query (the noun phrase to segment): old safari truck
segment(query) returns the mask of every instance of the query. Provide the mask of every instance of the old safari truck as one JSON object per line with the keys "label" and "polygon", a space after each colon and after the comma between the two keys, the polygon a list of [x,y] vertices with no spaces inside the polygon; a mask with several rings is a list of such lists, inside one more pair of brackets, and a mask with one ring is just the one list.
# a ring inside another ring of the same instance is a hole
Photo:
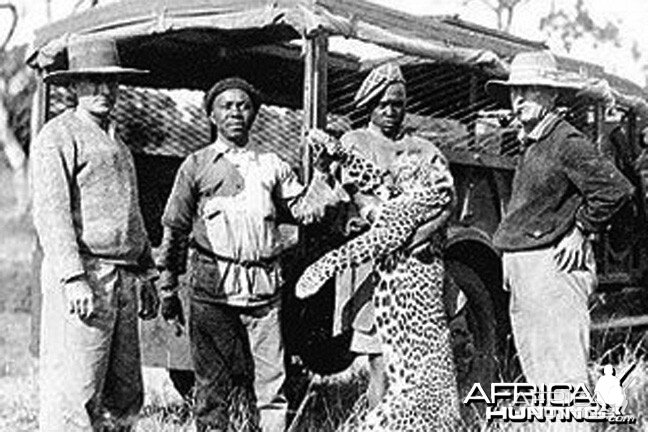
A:
{"label": "old safari truck", "polygon": [[[202,92],[218,79],[233,75],[243,76],[261,90],[266,98],[251,135],[253,144],[279,153],[307,181],[313,173],[309,152],[303,144],[303,132],[315,126],[338,134],[366,123],[368,113],[354,109],[352,97],[370,68],[387,60],[400,64],[408,84],[408,112],[406,126],[441,148],[450,161],[459,199],[450,226],[446,254],[448,273],[445,298],[450,315],[460,385],[489,382],[508,370],[512,352],[507,309],[507,293],[503,291],[500,258],[490,240],[506,206],[519,148],[510,124],[507,102],[490,99],[483,90],[486,80],[506,77],[509,61],[518,52],[548,48],[542,43],[525,40],[450,17],[438,16],[416,17],[358,0],[122,0],[94,8],[38,29],[29,62],[41,75],[66,66],[66,42],[71,35],[102,35],[116,38],[123,64],[151,72],[124,84],[115,116],[121,137],[135,155],[143,212],[153,246],[160,245],[161,233],[160,218],[179,163],[191,152],[208,144],[213,134],[201,108]],[[603,157],[611,157],[636,187],[636,196],[595,243],[601,285],[592,299],[593,328],[648,325],[648,231],[647,209],[648,158],[641,132],[648,116],[643,89],[628,81],[608,74],[600,66],[560,57],[560,67],[582,83],[583,91],[560,108],[565,115],[597,144]],[[300,360],[312,371],[323,374],[340,371],[349,365],[348,334],[333,335],[331,317],[335,300],[332,286],[305,303],[294,300],[291,283],[308,261],[339,241],[322,226],[297,233],[295,226],[285,225],[286,253],[285,326],[290,362]],[[146,363],[176,369],[191,369],[185,336],[178,336],[160,320],[142,329]],[[35,129],[74,102],[66,89],[47,85],[40,80],[35,102]]]}

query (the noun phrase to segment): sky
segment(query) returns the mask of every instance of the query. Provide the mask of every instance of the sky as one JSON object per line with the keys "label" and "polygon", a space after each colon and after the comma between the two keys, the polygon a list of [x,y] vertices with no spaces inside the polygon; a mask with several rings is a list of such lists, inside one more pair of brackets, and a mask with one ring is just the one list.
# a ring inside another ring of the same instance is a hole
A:
{"label": "sky", "polygon": [[[606,46],[592,47],[590,41],[582,41],[574,46],[569,56],[599,64],[605,67],[608,72],[625,77],[643,86],[647,83],[641,65],[648,64],[648,0],[585,0],[584,4],[597,24],[602,25],[608,20],[620,27],[621,48]],[[494,2],[494,0],[472,0],[464,7],[464,0],[371,0],[372,2],[393,8],[397,3],[399,10],[416,15],[458,15],[462,19],[490,27],[496,27],[497,23],[496,15],[483,3],[487,1]],[[554,52],[564,54],[565,52],[558,40],[548,40],[539,28],[540,18],[549,12],[553,1],[557,8],[564,8],[569,11],[574,11],[575,0],[528,0],[515,10],[511,33],[529,39],[547,42]],[[643,55],[638,63],[633,60],[630,49],[636,40]]]}
{"label": "sky", "polygon": [[[625,77],[641,85],[647,84],[641,65],[648,64],[648,39],[646,35],[648,23],[648,0],[584,0],[586,5],[595,21],[601,24],[608,20],[616,24],[621,30],[621,49],[608,45],[595,48],[587,41],[583,41],[574,46],[569,56],[603,65],[609,72]],[[465,0],[369,0],[375,3],[416,15],[456,15],[465,20],[491,27],[496,27],[496,15],[483,4],[493,0],[469,0],[468,4],[464,6]],[[539,19],[549,11],[553,1],[560,8],[575,4],[575,0],[527,0],[516,9],[511,32],[515,35],[538,41],[546,41],[555,53],[565,53],[558,40],[546,40],[546,36],[539,29]],[[47,19],[45,0],[10,0],[17,6],[22,17],[13,42],[18,43],[29,42],[34,29],[46,23]],[[58,19],[69,15],[80,0],[52,0],[50,12],[53,19]],[[4,35],[8,27],[8,14],[0,10],[0,38]],[[639,62],[632,61],[631,48],[635,40],[643,54]],[[101,5],[115,0],[100,0]],[[87,0],[81,6],[88,4]]]}

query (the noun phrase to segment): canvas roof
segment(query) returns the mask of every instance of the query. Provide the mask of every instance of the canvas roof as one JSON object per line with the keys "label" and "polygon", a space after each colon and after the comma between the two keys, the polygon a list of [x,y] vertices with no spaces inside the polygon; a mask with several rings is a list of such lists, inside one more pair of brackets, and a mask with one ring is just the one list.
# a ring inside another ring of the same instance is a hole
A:
{"label": "canvas roof", "polygon": [[[287,45],[315,32],[356,39],[378,45],[407,55],[483,68],[493,75],[505,76],[509,60],[518,52],[548,48],[543,43],[527,40],[450,17],[418,17],[360,0],[146,0],[123,0],[93,8],[38,29],[29,59],[31,66],[44,69],[65,67],[64,50],[70,35],[108,36],[117,38],[124,65],[152,70],[152,75],[143,84],[162,87],[204,88],[222,75],[239,73],[262,85],[266,91],[274,91],[277,98],[288,98],[293,105],[300,97],[294,90],[304,77],[299,46]],[[630,81],[608,75],[601,66],[560,57],[561,67],[572,72],[586,72],[590,77],[607,78],[620,92],[642,94],[641,88]],[[360,56],[332,55],[329,67],[360,68],[363,60]],[[205,70],[214,70],[214,76],[207,76]]]}

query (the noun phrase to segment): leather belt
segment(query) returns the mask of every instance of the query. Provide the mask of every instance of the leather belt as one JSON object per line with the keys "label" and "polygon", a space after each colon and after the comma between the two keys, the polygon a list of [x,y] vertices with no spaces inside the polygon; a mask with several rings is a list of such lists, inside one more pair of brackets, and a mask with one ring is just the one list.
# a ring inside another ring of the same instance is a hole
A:
{"label": "leather belt", "polygon": [[256,260],[243,260],[225,256],[216,253],[201,246],[194,241],[192,241],[190,247],[200,254],[215,260],[237,264],[245,268],[251,268],[256,267],[270,270],[272,265],[276,262],[279,256],[277,255],[271,257],[263,258]]}

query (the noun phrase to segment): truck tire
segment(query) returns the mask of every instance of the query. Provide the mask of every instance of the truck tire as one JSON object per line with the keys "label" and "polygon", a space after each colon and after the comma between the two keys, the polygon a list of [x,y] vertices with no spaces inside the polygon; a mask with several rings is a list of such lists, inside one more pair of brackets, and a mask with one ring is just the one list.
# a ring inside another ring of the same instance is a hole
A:
{"label": "truck tire", "polygon": [[[447,260],[446,265],[446,284],[444,299],[450,320],[449,324],[452,336],[452,346],[458,373],[458,385],[462,398],[470,389],[474,383],[479,382],[487,389],[496,378],[498,369],[498,347],[502,347],[498,330],[498,320],[506,319],[505,312],[497,313],[491,295],[482,279],[470,266],[455,260]],[[340,372],[350,365],[355,355],[348,351],[351,335],[349,331],[335,337],[331,336],[334,290],[332,286],[327,286],[317,294],[304,302],[296,302],[292,299],[288,300],[286,309],[297,315],[290,319],[291,335],[286,337],[287,341],[300,341],[291,351],[298,354],[311,371],[325,375]],[[468,301],[461,310],[452,312],[460,289]]]}
{"label": "truck tire", "polygon": [[303,363],[310,371],[322,375],[328,375],[342,372],[350,366],[356,355],[349,351],[352,334],[350,330],[334,336],[333,331],[335,289],[333,280],[329,280],[317,294],[303,301],[296,300],[292,294],[285,299],[283,313],[286,350],[291,354],[297,354]]}
{"label": "truck tire", "polygon": [[[490,293],[482,279],[470,266],[455,260],[447,260],[446,265],[446,283],[444,295],[444,300],[448,314],[452,341],[452,346],[457,372],[457,378],[461,401],[474,384],[480,382],[485,389],[489,389],[491,383],[495,381],[498,368],[497,349],[498,345],[497,334],[497,317],[493,300]],[[463,292],[465,299],[465,305],[456,305],[460,298],[459,291]]]}

